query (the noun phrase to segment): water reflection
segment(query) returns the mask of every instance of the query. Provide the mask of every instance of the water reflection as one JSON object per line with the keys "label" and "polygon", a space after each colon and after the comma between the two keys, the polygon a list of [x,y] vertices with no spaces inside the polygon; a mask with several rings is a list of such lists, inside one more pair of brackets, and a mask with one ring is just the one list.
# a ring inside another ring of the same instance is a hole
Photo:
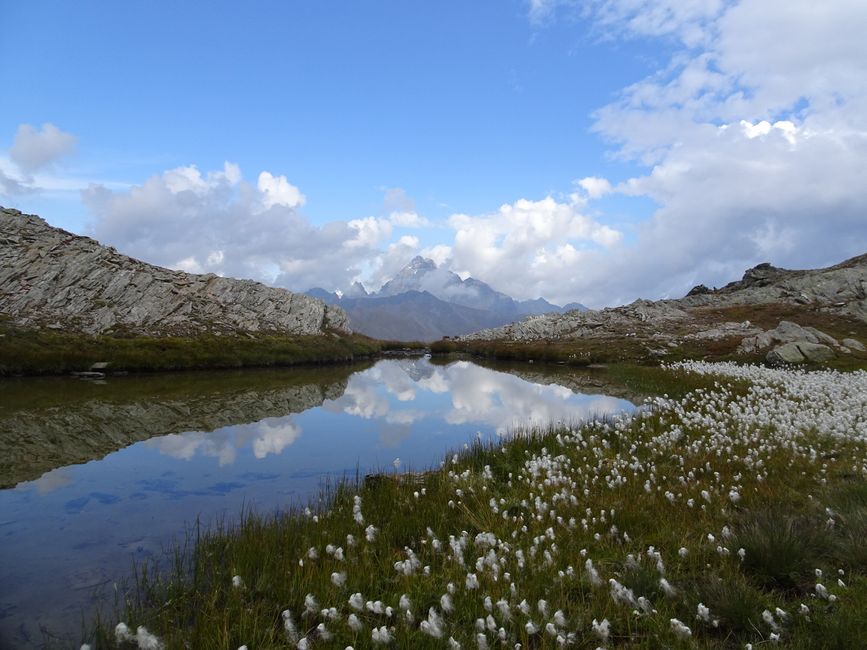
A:
{"label": "water reflection", "polygon": [[403,470],[435,466],[447,451],[479,437],[492,439],[518,426],[543,426],[552,421],[567,422],[634,408],[619,398],[575,392],[537,372],[530,380],[463,361],[438,366],[425,359],[384,360],[371,367],[293,371],[252,372],[112,379],[102,386],[67,380],[29,380],[6,384],[0,414],[0,467],[10,488],[0,491],[0,648],[39,645],[41,626],[75,640],[83,608],[92,607],[94,593],[110,591],[114,580],[128,571],[132,560],[159,559],[165,546],[198,517],[205,522],[236,515],[245,506],[268,512],[315,496],[323,478],[389,468],[398,456]]}

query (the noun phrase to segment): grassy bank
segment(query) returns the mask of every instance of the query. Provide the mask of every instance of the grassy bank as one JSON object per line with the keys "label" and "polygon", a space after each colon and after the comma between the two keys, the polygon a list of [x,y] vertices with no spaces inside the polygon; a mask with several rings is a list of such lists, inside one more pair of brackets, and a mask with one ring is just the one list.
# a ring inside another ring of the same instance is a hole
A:
{"label": "grassy bank", "polygon": [[707,382],[676,401],[656,400],[652,409],[637,416],[572,428],[525,432],[500,446],[474,446],[446,459],[444,468],[416,475],[389,475],[335,488],[314,510],[267,518],[248,513],[236,524],[197,535],[164,571],[143,570],[125,604],[123,627],[101,626],[92,639],[98,647],[159,643],[171,648],[390,647],[407,648],[554,647],[721,648],[779,643],[792,648],[867,648],[863,613],[867,604],[867,483],[867,373],[810,373],[692,363],[676,370]]}
{"label": "grassy bank", "polygon": [[61,374],[76,371],[88,371],[95,363],[108,362],[108,371],[156,371],[186,369],[260,367],[344,362],[378,353],[382,350],[382,343],[360,335],[342,336],[327,334],[316,336],[243,335],[229,336],[204,335],[195,337],[93,336],[44,330],[24,330],[0,324],[0,376],[9,375]]}

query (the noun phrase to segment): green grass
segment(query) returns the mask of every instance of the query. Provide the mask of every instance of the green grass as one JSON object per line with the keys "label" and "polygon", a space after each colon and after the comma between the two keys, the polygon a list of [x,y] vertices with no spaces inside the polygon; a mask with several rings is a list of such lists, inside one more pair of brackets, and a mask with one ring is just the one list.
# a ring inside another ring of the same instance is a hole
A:
{"label": "green grass", "polygon": [[[767,648],[774,628],[762,617],[767,609],[788,648],[867,648],[867,553],[857,551],[867,529],[867,489],[860,468],[867,467],[867,447],[862,439],[831,439],[803,430],[794,443],[778,443],[771,423],[756,438],[770,443],[752,447],[738,438],[716,453],[711,443],[719,427],[669,409],[619,424],[613,421],[589,424],[578,430],[554,429],[524,432],[501,446],[476,445],[447,457],[444,468],[421,473],[349,480],[324,493],[309,514],[296,510],[268,518],[247,511],[236,524],[204,530],[176,555],[173,566],[142,569],[119,614],[132,628],[143,624],[172,648],[291,648],[280,613],[289,609],[297,630],[317,647],[373,647],[371,629],[382,625],[394,627],[391,648],[443,648],[451,635],[466,648],[476,648],[476,620],[488,616],[483,597],[508,600],[511,614],[507,619],[494,608],[495,627],[526,649],[560,647],[544,627],[559,609],[568,624],[555,629],[573,634],[570,647],[591,649],[604,644],[592,628],[594,619],[611,622],[610,646],[637,648],[743,648],[746,643]],[[448,630],[438,640],[418,630],[431,607],[442,613],[442,598],[452,583],[454,611],[444,614]],[[618,603],[609,595],[609,578],[647,600],[647,606]],[[395,617],[349,607],[351,594],[394,607]],[[98,648],[114,646],[112,622],[100,626],[93,636]],[[337,621],[320,611],[304,615],[306,595],[313,594],[322,608],[336,607]],[[485,564],[489,549],[473,539],[486,531],[498,540],[494,562]],[[412,576],[397,572],[393,564],[407,560],[409,547],[420,562]],[[449,547],[449,536],[467,539],[462,567]],[[671,628],[672,617],[692,628],[692,638],[680,639]],[[415,621],[410,625],[397,605],[402,594],[408,595]],[[834,601],[815,595],[818,568]],[[730,383],[716,394],[736,400],[744,387]],[[603,582],[595,585],[583,565],[590,557]],[[349,613],[356,614],[364,627],[358,634],[346,626]],[[636,381],[667,383],[659,378],[623,370]],[[354,497],[360,497],[364,523],[354,521]],[[699,603],[710,608],[710,621],[696,620]],[[343,561],[326,553],[328,544],[344,548]],[[676,430],[680,439],[674,448],[659,443]],[[479,589],[466,588],[467,573],[477,574]],[[364,539],[367,524],[379,530],[372,542]],[[332,573],[346,573],[346,584],[334,584]],[[664,576],[676,591],[667,595],[659,577]],[[529,616],[517,611],[523,599],[532,607]],[[316,628],[322,624],[334,638],[327,642]],[[727,494],[737,484],[741,497],[733,502]],[[549,602],[547,615],[539,612],[539,599]],[[486,640],[491,647],[501,647],[490,631]],[[619,465],[623,482],[610,483]],[[538,633],[527,629],[528,619],[542,628]],[[241,577],[244,586],[233,587],[233,576]],[[548,506],[539,510],[537,496]],[[810,613],[798,613],[802,602]]]}
{"label": "green grass", "polygon": [[379,342],[359,335],[341,336],[330,334],[291,337],[271,334],[252,336],[239,335],[231,336],[204,335],[196,337],[91,336],[42,330],[24,330],[0,324],[0,376],[68,373],[74,371],[87,371],[96,362],[109,362],[109,371],[156,371],[186,369],[257,367],[346,362],[378,353],[382,350]]}

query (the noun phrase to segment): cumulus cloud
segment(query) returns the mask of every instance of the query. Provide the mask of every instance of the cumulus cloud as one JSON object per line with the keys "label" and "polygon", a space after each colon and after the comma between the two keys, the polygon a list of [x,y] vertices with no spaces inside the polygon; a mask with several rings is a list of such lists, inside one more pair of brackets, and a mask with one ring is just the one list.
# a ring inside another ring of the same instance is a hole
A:
{"label": "cumulus cloud", "polygon": [[597,199],[611,192],[612,188],[610,183],[607,179],[596,177],[585,177],[576,182],[586,193],[589,199]]}
{"label": "cumulus cloud", "polygon": [[[863,252],[867,234],[867,189],[859,172],[867,167],[867,45],[859,27],[867,22],[867,5],[860,2],[817,3],[801,0],[781,4],[753,0],[731,3],[712,0],[618,0],[603,3],[538,0],[530,3],[531,18],[551,18],[566,10],[576,10],[611,38],[666,38],[676,46],[666,67],[624,89],[618,99],[595,113],[595,130],[615,147],[614,156],[646,166],[647,172],[613,185],[592,176],[576,181],[590,202],[610,193],[651,198],[659,208],[636,228],[634,244],[616,242],[606,250],[583,250],[552,236],[532,265],[554,272],[548,284],[540,277],[536,283],[543,295],[556,295],[556,288],[568,286],[573,298],[595,306],[625,302],[640,297],[679,296],[695,283],[720,284],[739,277],[746,267],[764,261],[796,268],[823,266]],[[502,245],[488,235],[477,274],[495,277]]]}
{"label": "cumulus cloud", "polygon": [[21,124],[18,128],[9,154],[12,161],[23,171],[30,172],[46,167],[60,158],[71,153],[75,150],[77,139],[73,134],[62,131],[52,123],[44,123],[41,128],[36,128],[29,124]]}
{"label": "cumulus cloud", "polygon": [[537,201],[523,199],[502,206],[495,212],[478,216],[456,214],[449,219],[455,234],[451,264],[453,268],[468,272],[471,276],[490,283],[497,289],[517,298],[535,298],[541,295],[561,301],[571,289],[564,281],[564,274],[577,265],[592,251],[616,245],[622,238],[621,232],[582,214],[583,199],[573,194],[568,200],[560,201],[550,197]]}
{"label": "cumulus cloud", "polygon": [[257,186],[262,195],[262,203],[266,208],[270,208],[276,205],[283,206],[290,208],[296,208],[304,205],[306,198],[294,185],[290,184],[285,176],[274,176],[266,171],[262,171],[259,176]]}
{"label": "cumulus cloud", "polygon": [[101,185],[92,185],[81,195],[94,216],[90,233],[102,242],[113,245],[126,254],[154,263],[191,272],[212,272],[228,276],[250,278],[296,290],[305,290],[313,286],[348,287],[372,257],[382,254],[381,245],[393,234],[389,219],[372,217],[356,220],[330,222],[320,226],[313,225],[297,210],[304,202],[303,194],[283,177],[264,172],[259,175],[255,186],[245,181],[238,166],[227,162],[222,169],[203,173],[195,165],[166,170],[127,190],[113,191]]}

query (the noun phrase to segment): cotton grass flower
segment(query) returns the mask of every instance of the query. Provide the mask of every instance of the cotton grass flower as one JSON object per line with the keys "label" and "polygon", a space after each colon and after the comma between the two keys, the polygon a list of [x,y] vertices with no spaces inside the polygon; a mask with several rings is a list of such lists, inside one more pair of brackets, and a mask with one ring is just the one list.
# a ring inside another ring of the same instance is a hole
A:
{"label": "cotton grass flower", "polygon": [[347,576],[345,572],[333,572],[330,577],[331,581],[334,585],[338,587],[342,587],[346,582]]}
{"label": "cotton grass flower", "polygon": [[671,628],[675,635],[681,638],[688,638],[692,636],[692,632],[691,629],[676,618],[671,618],[670,621]]}
{"label": "cotton grass flower", "polygon": [[610,635],[610,623],[607,618],[599,622],[594,618],[592,622],[592,630],[600,639],[604,643],[606,643]]}

